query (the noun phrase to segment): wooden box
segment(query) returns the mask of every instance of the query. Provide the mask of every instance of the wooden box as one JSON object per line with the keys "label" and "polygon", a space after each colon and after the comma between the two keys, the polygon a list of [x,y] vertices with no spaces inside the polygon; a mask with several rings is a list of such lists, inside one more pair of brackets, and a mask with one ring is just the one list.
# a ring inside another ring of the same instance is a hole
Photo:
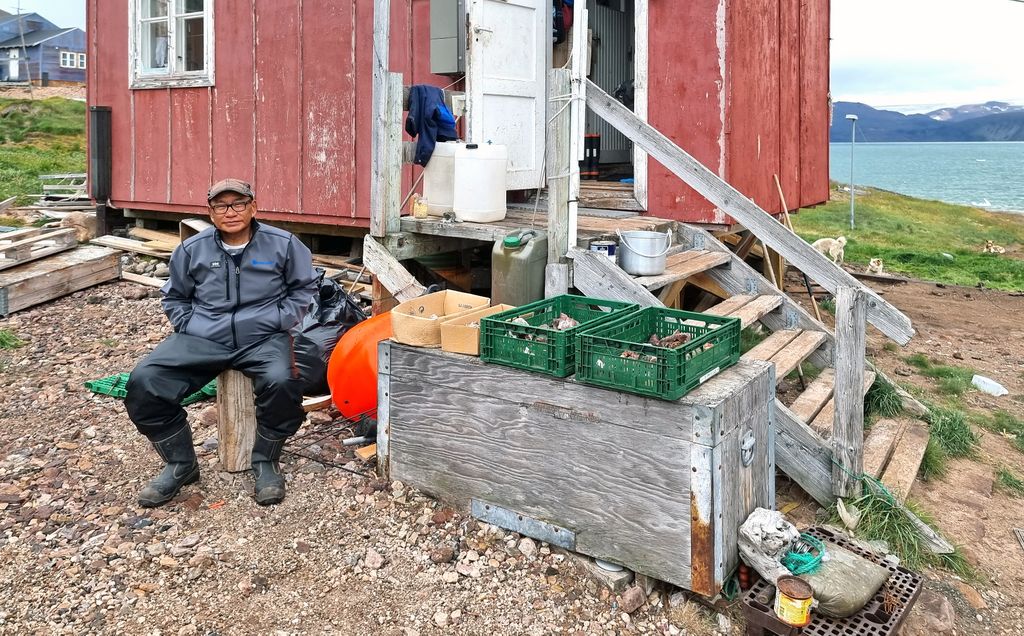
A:
{"label": "wooden box", "polygon": [[675,403],[649,399],[496,365],[485,365],[473,358],[385,342],[379,348],[378,460],[389,476],[464,508],[482,520],[584,554],[621,564],[635,571],[710,596],[718,592],[738,563],[737,529],[753,508],[774,506],[774,368],[768,363],[742,361]]}

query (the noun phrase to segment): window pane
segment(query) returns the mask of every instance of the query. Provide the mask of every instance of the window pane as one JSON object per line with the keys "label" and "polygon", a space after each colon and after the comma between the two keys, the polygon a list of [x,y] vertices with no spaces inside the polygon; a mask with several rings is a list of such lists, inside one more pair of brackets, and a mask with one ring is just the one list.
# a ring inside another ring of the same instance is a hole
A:
{"label": "window pane", "polygon": [[142,56],[142,62],[145,72],[167,70],[168,46],[168,26],[166,22],[160,21],[144,24]]}
{"label": "window pane", "polygon": [[78,54],[78,66],[81,70],[86,68],[86,54],[82,53]]}
{"label": "window pane", "polygon": [[167,15],[168,9],[168,0],[141,0],[142,8],[142,12],[141,13],[143,18],[162,17]]}
{"label": "window pane", "polygon": [[202,12],[204,9],[204,0],[178,0],[178,7],[177,12],[180,14],[185,13]]}
{"label": "window pane", "polygon": [[186,72],[201,71],[205,70],[204,55],[204,19],[200,18],[179,19],[177,31],[178,43],[179,69]]}

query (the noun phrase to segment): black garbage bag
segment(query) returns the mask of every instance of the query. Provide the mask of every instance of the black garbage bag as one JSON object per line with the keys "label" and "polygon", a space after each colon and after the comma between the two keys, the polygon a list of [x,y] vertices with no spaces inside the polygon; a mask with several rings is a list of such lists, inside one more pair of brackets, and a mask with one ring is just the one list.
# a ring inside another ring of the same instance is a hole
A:
{"label": "black garbage bag", "polygon": [[305,395],[321,395],[329,392],[326,375],[329,360],[338,341],[350,328],[367,319],[355,298],[347,293],[340,283],[325,277],[325,270],[316,268],[320,278],[319,291],[311,301],[310,308],[303,321],[289,331],[294,339],[295,362],[307,386]]}

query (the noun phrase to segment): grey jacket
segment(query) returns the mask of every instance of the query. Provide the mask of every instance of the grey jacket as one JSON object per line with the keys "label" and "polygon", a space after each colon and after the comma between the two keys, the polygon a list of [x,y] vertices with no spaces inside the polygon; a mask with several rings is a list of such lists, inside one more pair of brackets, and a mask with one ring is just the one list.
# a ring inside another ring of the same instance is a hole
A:
{"label": "grey jacket", "polygon": [[188,239],[175,249],[170,260],[170,278],[162,288],[164,311],[176,332],[202,337],[236,349],[258,342],[274,334],[288,330],[302,319],[317,288],[317,278],[313,270],[311,252],[293,234],[253,221],[252,238],[243,251],[241,266],[236,266],[234,260],[222,247],[219,231],[209,228]]}

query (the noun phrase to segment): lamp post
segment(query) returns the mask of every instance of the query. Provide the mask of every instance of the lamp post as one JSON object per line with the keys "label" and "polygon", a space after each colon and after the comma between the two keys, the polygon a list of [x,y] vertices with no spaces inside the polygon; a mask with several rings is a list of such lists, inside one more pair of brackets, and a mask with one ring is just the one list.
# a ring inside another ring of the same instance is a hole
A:
{"label": "lamp post", "polygon": [[851,231],[855,226],[855,197],[854,174],[854,148],[856,137],[856,123],[859,117],[854,114],[847,114],[846,119],[851,121],[852,128],[851,131],[851,154],[850,161],[851,165],[850,188],[850,225]]}

